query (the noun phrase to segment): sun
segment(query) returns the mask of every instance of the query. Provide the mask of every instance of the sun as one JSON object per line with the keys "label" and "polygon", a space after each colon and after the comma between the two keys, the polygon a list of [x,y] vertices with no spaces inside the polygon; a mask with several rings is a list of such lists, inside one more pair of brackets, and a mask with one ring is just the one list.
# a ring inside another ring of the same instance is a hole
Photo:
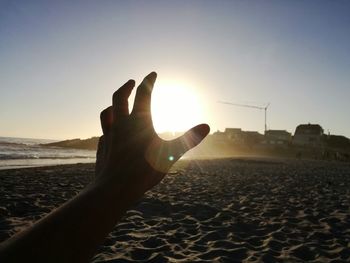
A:
{"label": "sun", "polygon": [[155,85],[152,96],[152,116],[153,122],[156,132],[160,133],[165,132],[182,132],[200,123],[202,119],[202,112],[200,100],[193,87],[179,82],[164,82]]}

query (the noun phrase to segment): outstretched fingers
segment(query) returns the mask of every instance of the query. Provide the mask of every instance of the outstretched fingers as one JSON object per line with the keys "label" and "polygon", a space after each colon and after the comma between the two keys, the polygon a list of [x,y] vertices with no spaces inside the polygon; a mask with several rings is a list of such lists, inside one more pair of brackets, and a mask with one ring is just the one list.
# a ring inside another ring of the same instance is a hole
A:
{"label": "outstretched fingers", "polygon": [[150,74],[146,76],[140,85],[138,86],[135,98],[134,106],[133,109],[132,114],[139,115],[151,119],[151,96],[154,84],[158,75],[154,72],[151,72]]}
{"label": "outstretched fingers", "polygon": [[105,109],[100,113],[100,117],[101,127],[104,135],[106,135],[108,133],[112,126],[113,120],[113,110],[111,105],[110,107],[109,107]]}
{"label": "outstretched fingers", "polygon": [[101,127],[102,127],[103,134],[99,139],[96,155],[96,156],[95,177],[99,176],[103,168],[106,157],[107,146],[106,143],[106,136],[109,132],[111,129],[113,121],[113,111],[112,106],[110,106],[102,111],[100,114]]}
{"label": "outstretched fingers", "polygon": [[135,81],[133,80],[129,80],[113,94],[112,102],[113,112],[113,122],[115,123],[121,121],[121,120],[129,115],[128,99],[135,85]]}

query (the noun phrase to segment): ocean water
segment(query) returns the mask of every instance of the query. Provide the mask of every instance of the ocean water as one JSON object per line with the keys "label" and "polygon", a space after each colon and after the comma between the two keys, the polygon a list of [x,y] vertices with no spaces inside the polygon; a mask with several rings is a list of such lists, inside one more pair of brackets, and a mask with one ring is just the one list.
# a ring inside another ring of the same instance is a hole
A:
{"label": "ocean water", "polygon": [[39,145],[46,143],[54,142],[53,140],[20,138],[0,137],[0,169],[6,169],[28,167],[43,166],[65,164],[84,163],[95,162],[96,151],[86,150],[71,149],[56,147],[50,147]]}

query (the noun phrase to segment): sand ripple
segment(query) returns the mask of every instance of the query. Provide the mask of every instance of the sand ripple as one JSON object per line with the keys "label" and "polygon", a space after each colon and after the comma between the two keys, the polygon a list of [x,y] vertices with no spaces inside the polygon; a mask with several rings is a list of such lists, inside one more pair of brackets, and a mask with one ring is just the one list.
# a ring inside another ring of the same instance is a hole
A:
{"label": "sand ripple", "polygon": [[[179,163],[160,185],[150,192],[136,205],[130,210],[122,221],[110,234],[92,262],[306,262],[343,262],[350,261],[350,165],[345,163],[287,161],[283,160],[221,159],[223,160],[184,161]],[[1,241],[25,227],[49,211],[74,195],[88,183],[93,172],[93,165],[70,165],[72,166],[26,169],[0,172],[0,235]]]}

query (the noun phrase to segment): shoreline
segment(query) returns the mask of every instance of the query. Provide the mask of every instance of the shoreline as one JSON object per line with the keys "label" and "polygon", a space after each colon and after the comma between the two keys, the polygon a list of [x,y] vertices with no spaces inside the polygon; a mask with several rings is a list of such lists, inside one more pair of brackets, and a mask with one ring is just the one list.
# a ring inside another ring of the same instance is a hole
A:
{"label": "shoreline", "polygon": [[[224,159],[241,160],[267,160],[273,161],[280,160],[278,161],[297,162],[314,162],[337,163],[346,163],[350,164],[350,162],[339,160],[330,160],[326,159],[326,160],[310,158],[302,158],[298,159],[294,157],[286,156],[263,155],[247,154],[243,154],[241,155],[232,155],[212,156],[206,155],[194,157],[195,156],[185,156],[185,158],[181,158],[178,162],[188,161],[192,161],[201,160],[199,161],[208,160],[220,160]],[[78,158],[74,159],[60,158],[51,159],[50,157],[45,159],[31,159],[29,161],[37,160],[41,163],[37,164],[18,164],[18,161],[24,163],[28,161],[28,159],[0,160],[0,171],[9,170],[19,169],[34,168],[44,167],[59,166],[81,164],[94,164],[97,160],[93,158]],[[1,166],[1,161],[9,162],[14,164],[5,165]],[[43,160],[47,161],[49,163],[43,163],[42,164]],[[61,163],[56,161],[62,161]]]}
{"label": "shoreline", "polygon": [[63,159],[58,158],[52,159],[49,158],[45,159],[22,159],[4,160],[0,160],[0,171],[6,170],[21,169],[30,168],[41,167],[45,167],[61,165],[81,164],[88,163],[95,163],[96,160],[92,158],[85,158]]}

